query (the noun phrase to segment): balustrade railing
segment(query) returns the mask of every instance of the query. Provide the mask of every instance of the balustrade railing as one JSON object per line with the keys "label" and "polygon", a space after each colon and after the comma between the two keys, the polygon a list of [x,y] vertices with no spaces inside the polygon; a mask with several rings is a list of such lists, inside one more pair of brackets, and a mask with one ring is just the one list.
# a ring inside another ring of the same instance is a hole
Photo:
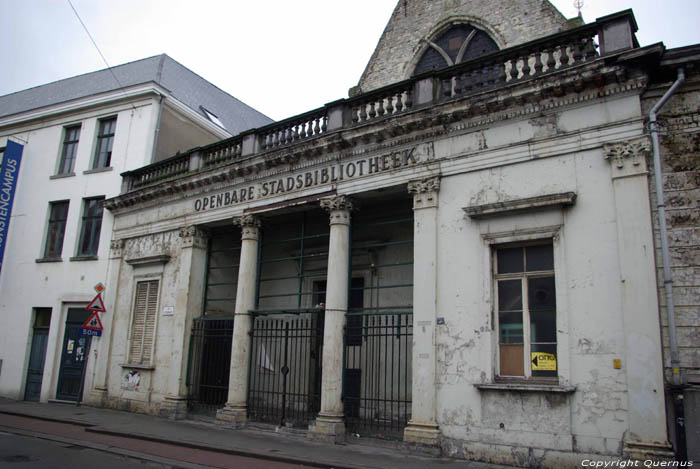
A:
{"label": "balustrade railing", "polygon": [[228,163],[238,158],[242,155],[242,137],[236,137],[234,138],[225,140],[202,149],[203,169]]}
{"label": "balustrade railing", "polygon": [[628,10],[600,19],[596,22],[504,50],[444,69],[422,75],[347,99],[337,101],[315,110],[257,129],[247,131],[242,134],[124,174],[124,191],[135,190],[179,177],[186,174],[232,163],[255,155],[316,138],[330,132],[354,127],[402,114],[412,109],[473,95],[483,91],[521,82],[550,73],[585,64],[602,55],[638,47],[635,37],[636,25],[632,12]]}
{"label": "balustrade railing", "polygon": [[123,176],[129,178],[129,190],[134,190],[171,179],[189,172],[190,158],[190,153],[185,153],[154,164],[149,165],[138,170],[123,174]]}
{"label": "balustrade railing", "polygon": [[504,50],[437,72],[440,83],[441,95],[443,99],[467,95],[525,80],[547,73],[582,64],[598,56],[597,29],[589,29],[575,34],[558,35],[546,41],[538,41],[519,47]]}
{"label": "balustrade railing", "polygon": [[264,151],[316,137],[326,132],[328,119],[326,107],[321,109],[309,112],[302,115],[273,124],[266,127],[260,131],[260,148]]}
{"label": "balustrade railing", "polygon": [[410,110],[413,106],[413,94],[414,82],[411,80],[400,84],[384,88],[368,93],[361,95],[353,100],[350,106],[350,111],[351,121],[356,124],[397,114]]}

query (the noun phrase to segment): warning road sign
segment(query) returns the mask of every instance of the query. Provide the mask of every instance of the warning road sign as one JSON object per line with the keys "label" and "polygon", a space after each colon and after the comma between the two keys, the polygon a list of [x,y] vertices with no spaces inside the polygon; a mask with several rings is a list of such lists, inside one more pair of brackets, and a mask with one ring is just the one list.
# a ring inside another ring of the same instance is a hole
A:
{"label": "warning road sign", "polygon": [[81,327],[85,329],[96,330],[102,331],[103,327],[101,321],[97,312],[93,312],[93,313],[88,319]]}
{"label": "warning road sign", "polygon": [[98,293],[95,297],[88,305],[85,309],[90,311],[97,312],[106,312],[106,308],[105,310],[103,299],[102,301],[101,293]]}

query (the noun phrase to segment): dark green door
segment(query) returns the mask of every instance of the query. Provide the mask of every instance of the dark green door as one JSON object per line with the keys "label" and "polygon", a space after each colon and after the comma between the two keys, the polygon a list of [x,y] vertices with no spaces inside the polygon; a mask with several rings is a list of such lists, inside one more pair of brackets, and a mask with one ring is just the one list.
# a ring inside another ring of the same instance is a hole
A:
{"label": "dark green door", "polygon": [[58,382],[58,386],[56,398],[61,400],[76,401],[81,398],[82,382],[83,384],[85,363],[90,345],[91,336],[84,336],[80,334],[80,328],[92,313],[84,309],[69,309],[65,329]]}
{"label": "dark green door", "polygon": [[40,397],[44,366],[48,337],[48,328],[35,328],[33,335],[25,391],[24,399],[28,401],[39,401]]}

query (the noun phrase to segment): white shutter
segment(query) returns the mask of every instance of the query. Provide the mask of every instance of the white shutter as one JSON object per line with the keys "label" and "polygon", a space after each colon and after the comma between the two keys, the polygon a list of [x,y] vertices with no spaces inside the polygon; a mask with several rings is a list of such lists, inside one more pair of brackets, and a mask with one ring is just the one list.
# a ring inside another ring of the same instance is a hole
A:
{"label": "white shutter", "polygon": [[150,365],[155,335],[155,325],[157,309],[159,280],[144,281],[137,282],[135,299],[129,353],[129,363],[134,364]]}

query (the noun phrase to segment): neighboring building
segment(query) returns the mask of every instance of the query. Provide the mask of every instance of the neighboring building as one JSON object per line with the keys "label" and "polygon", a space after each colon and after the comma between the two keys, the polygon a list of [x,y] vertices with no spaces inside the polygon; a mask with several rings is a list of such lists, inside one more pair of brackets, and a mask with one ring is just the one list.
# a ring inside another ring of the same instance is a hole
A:
{"label": "neighboring building", "polygon": [[0,346],[0,396],[32,400],[76,400],[81,391],[81,377],[86,375],[85,388],[91,390],[95,360],[88,360],[87,370],[83,366],[89,338],[78,335],[77,329],[86,318],[85,306],[95,295],[94,286],[106,279],[113,216],[102,208],[104,200],[119,195],[122,183],[120,173],[149,164],[186,149],[224,139],[245,130],[270,123],[270,119],[217,88],[166,55],[162,55],[62,80],[0,97],[0,148],[11,140],[24,146],[0,278],[0,315],[3,319]]}
{"label": "neighboring building", "polygon": [[678,79],[679,69],[684,71],[683,81],[660,112],[658,125],[664,202],[666,215],[668,250],[668,279],[672,280],[673,326],[669,323],[668,298],[665,286],[656,186],[650,177],[650,188],[655,238],[657,246],[658,294],[660,302],[660,319],[663,327],[664,363],[669,402],[669,429],[676,446],[687,445],[688,460],[700,462],[700,91],[700,77],[694,67],[700,57],[700,46],[691,46],[665,51],[653,83],[643,95],[642,107],[644,116],[648,116],[653,107]]}

